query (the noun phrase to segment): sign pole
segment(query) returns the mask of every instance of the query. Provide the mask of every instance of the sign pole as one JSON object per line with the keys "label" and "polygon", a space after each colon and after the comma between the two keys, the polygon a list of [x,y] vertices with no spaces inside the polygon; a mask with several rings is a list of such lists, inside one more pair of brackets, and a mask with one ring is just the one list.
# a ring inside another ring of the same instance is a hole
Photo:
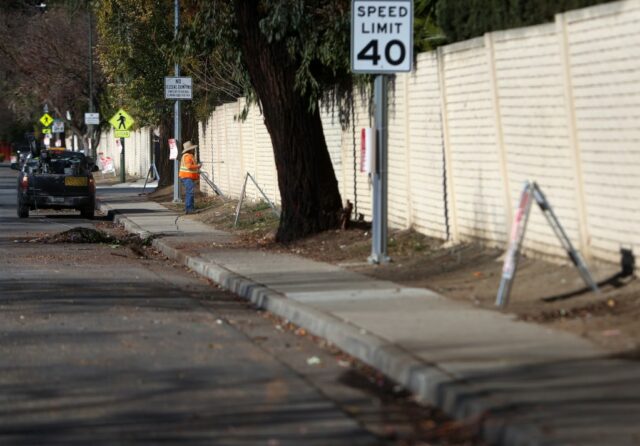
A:
{"label": "sign pole", "polygon": [[387,195],[388,179],[387,165],[388,161],[388,152],[387,148],[388,138],[387,126],[388,116],[387,109],[388,91],[387,87],[388,77],[382,74],[375,77],[374,85],[375,118],[376,136],[376,167],[373,176],[373,210],[372,233],[372,251],[368,262],[377,264],[389,262],[387,246],[388,226],[387,217],[388,199]]}
{"label": "sign pole", "polygon": [[120,138],[121,145],[120,160],[120,181],[121,183],[125,183],[126,179],[125,172],[125,138]]}
{"label": "sign pole", "polygon": [[353,73],[375,74],[374,87],[376,143],[376,165],[372,176],[373,190],[372,249],[368,262],[377,264],[389,262],[387,239],[388,235],[388,107],[388,74],[412,71],[413,53],[413,0],[352,0],[351,15],[351,67]]}
{"label": "sign pole", "polygon": [[[109,121],[114,129],[115,137],[117,142],[119,141],[121,147],[120,158],[120,180],[122,184],[126,181],[125,150],[125,139],[131,136],[129,130],[135,122],[133,119],[124,109],[120,108],[116,113]],[[93,114],[88,117],[91,119],[100,119]],[[84,119],[87,119],[86,114]]]}
{"label": "sign pole", "polygon": [[[177,144],[181,144],[181,119],[180,100],[176,98],[174,109],[174,137]],[[178,156],[174,161],[174,186],[173,203],[181,203],[179,191],[179,164],[180,160]],[[175,0],[174,5],[175,12],[174,13],[174,35],[177,39],[180,17],[179,4],[179,0]],[[180,76],[180,67],[177,62],[175,65],[175,75],[176,77]]]}

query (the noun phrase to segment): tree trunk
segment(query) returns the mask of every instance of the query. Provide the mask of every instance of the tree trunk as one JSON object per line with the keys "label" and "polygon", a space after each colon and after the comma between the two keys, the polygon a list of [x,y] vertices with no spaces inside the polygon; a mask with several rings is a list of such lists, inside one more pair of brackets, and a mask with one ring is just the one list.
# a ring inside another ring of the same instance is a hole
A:
{"label": "tree trunk", "polygon": [[[171,113],[161,119],[159,127],[159,149],[156,159],[156,167],[158,170],[161,178],[159,187],[166,187],[174,184],[174,161],[169,159],[169,149],[168,140],[174,137],[175,132],[174,127],[173,113]],[[182,141],[179,141],[179,149],[184,142],[190,140],[197,145],[198,135],[197,121],[193,113],[189,112],[188,108],[183,106],[181,113],[182,133]]]}
{"label": "tree trunk", "polygon": [[294,90],[296,68],[283,42],[267,42],[259,27],[260,13],[258,0],[235,0],[236,15],[239,29],[239,44],[254,88],[261,103],[266,125],[272,141],[281,197],[282,212],[276,240],[285,243],[322,231],[339,227],[342,204],[338,185],[326,144],[318,106],[311,112],[309,98]]}
{"label": "tree trunk", "polygon": [[173,161],[169,159],[169,152],[168,139],[173,138],[173,121],[170,115],[168,118],[164,117],[161,120],[159,128],[159,143],[160,147],[157,155],[156,164],[160,177],[160,181],[158,187],[162,187],[169,186],[173,184],[174,177]]}

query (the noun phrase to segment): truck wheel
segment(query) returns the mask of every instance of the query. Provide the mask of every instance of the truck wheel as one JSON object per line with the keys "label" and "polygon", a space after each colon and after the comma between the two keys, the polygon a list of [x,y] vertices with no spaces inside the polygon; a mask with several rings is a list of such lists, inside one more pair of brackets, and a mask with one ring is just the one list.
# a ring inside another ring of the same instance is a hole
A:
{"label": "truck wheel", "polygon": [[19,203],[18,206],[17,213],[19,218],[28,218],[29,216],[29,207],[30,206]]}
{"label": "truck wheel", "polygon": [[95,209],[95,205],[93,204],[91,205],[86,207],[82,209],[81,210],[81,216],[86,219],[93,219],[94,217]]}

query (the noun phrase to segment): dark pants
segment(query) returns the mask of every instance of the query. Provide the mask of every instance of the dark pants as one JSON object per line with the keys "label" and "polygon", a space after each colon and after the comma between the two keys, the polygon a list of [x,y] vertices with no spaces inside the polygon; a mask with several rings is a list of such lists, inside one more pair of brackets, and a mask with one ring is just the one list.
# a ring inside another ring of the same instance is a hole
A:
{"label": "dark pants", "polygon": [[185,212],[189,213],[195,211],[195,204],[194,187],[195,183],[193,179],[187,178],[182,178],[181,180],[184,186],[186,191],[185,202]]}

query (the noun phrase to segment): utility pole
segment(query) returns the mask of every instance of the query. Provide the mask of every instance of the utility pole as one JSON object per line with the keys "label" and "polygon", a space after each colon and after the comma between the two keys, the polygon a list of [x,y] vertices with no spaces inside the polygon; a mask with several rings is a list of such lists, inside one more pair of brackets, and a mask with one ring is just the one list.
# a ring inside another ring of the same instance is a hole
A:
{"label": "utility pole", "polygon": [[[180,100],[176,99],[174,107],[174,137],[179,148],[180,147],[181,141],[181,117]],[[174,190],[173,203],[181,203],[179,191],[179,174],[178,176],[179,169],[180,157],[178,156],[174,161]],[[179,0],[175,0],[174,7],[175,8],[174,15],[174,36],[177,40],[180,19]],[[176,61],[175,68],[175,77],[180,77],[180,66]]]}

